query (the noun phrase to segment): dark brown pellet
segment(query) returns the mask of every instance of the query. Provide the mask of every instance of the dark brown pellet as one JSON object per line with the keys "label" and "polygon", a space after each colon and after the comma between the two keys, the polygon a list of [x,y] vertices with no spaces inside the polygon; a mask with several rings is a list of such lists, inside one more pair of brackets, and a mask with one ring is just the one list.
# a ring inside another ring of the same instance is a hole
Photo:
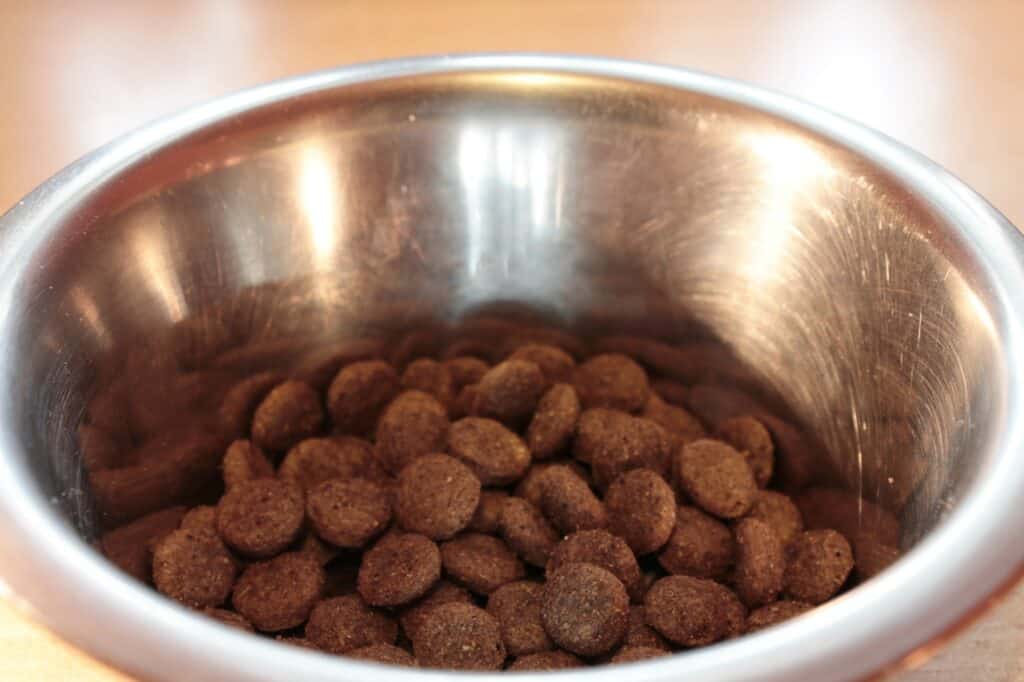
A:
{"label": "dark brown pellet", "polygon": [[531,463],[530,452],[519,436],[495,420],[477,417],[466,417],[453,423],[448,432],[447,448],[450,453],[468,466],[484,486],[498,486],[510,484],[521,478]]}
{"label": "dark brown pellet", "polygon": [[264,632],[277,632],[296,627],[304,623],[323,592],[325,579],[324,572],[315,559],[304,553],[291,552],[280,555],[272,559],[250,565],[239,578],[232,594],[232,603],[237,611],[247,618],[257,630]]}
{"label": "dark brown pellet", "polygon": [[486,374],[490,367],[487,363],[477,357],[469,356],[459,356],[444,361],[443,365],[447,368],[452,380],[454,389],[459,392],[464,386],[475,384]]}
{"label": "dark brown pellet", "polygon": [[274,468],[265,454],[248,440],[236,440],[228,447],[221,465],[225,487],[229,489],[243,482],[263,478],[273,478],[275,474]]}
{"label": "dark brown pellet", "polygon": [[396,475],[410,462],[417,457],[433,452],[443,451],[449,428],[449,421],[445,407],[433,397],[420,391],[406,391],[393,400],[384,411],[377,424],[376,441],[377,454],[381,462],[389,472]]}
{"label": "dark brown pellet", "polygon": [[561,541],[553,551],[546,568],[546,572],[549,578],[563,566],[572,563],[586,563],[598,566],[608,571],[620,581],[633,599],[638,601],[642,596],[642,578],[636,558],[622,539],[604,530],[588,530],[575,533]]}
{"label": "dark brown pellet", "polygon": [[390,497],[387,491],[374,483],[360,478],[346,479],[330,479],[318,485],[309,492],[306,504],[306,513],[313,529],[320,538],[337,547],[353,549],[362,547],[387,528],[392,513]]}
{"label": "dark brown pellet", "polygon": [[736,564],[733,579],[737,593],[745,605],[751,608],[757,608],[775,600],[782,589],[786,570],[786,563],[783,545],[769,525],[756,519],[747,518],[740,521],[734,529],[737,550],[736,555]]}
{"label": "dark brown pellet", "polygon": [[226,431],[234,437],[240,437],[250,432],[253,415],[256,409],[270,391],[284,380],[284,375],[277,371],[266,371],[249,377],[234,385],[225,395],[221,403],[218,413],[218,419]]}
{"label": "dark brown pellet", "polygon": [[557,532],[534,506],[524,499],[516,497],[509,497],[504,502],[499,518],[499,531],[505,541],[524,561],[535,566],[544,567],[552,551],[561,538]]}
{"label": "dark brown pellet", "polygon": [[515,672],[536,671],[547,671],[576,668],[584,665],[583,661],[567,652],[555,650],[536,653],[523,656],[516,659],[506,670]]}
{"label": "dark brown pellet", "polygon": [[521,360],[507,360],[490,369],[477,384],[477,394],[473,409],[473,414],[494,419],[512,427],[517,427],[526,423],[533,414],[541,397],[547,388],[548,382],[538,366],[534,363]]}
{"label": "dark brown pellet", "polygon": [[571,382],[576,363],[573,357],[560,348],[549,345],[528,343],[519,347],[509,356],[507,360],[519,360],[531,362],[537,365],[548,382]]}
{"label": "dark brown pellet", "polygon": [[855,562],[855,569],[859,580],[866,580],[886,569],[899,558],[901,553],[899,548],[880,543],[868,534],[861,534],[854,539],[852,546]]}
{"label": "dark brown pellet", "polygon": [[117,529],[106,533],[100,539],[100,549],[107,558],[122,570],[139,580],[147,583],[151,581],[151,549],[170,533],[176,530],[185,514],[185,508],[179,506],[152,513]]}
{"label": "dark brown pellet", "polygon": [[237,571],[236,564],[220,538],[209,529],[191,530],[180,529],[167,535],[155,545],[153,556],[153,580],[158,591],[188,606],[195,607],[216,607],[223,603],[231,592]]}
{"label": "dark brown pellet", "polygon": [[591,464],[595,481],[599,489],[604,489],[621,474],[636,468],[649,468],[663,475],[668,475],[672,453],[670,440],[661,427],[649,420],[632,416],[620,411],[601,408],[583,410],[578,423],[577,432],[573,445],[573,456],[581,461]]}
{"label": "dark brown pellet", "polygon": [[788,547],[792,542],[803,530],[803,522],[799,510],[789,497],[778,492],[767,490],[760,490],[758,494],[748,516],[762,521],[771,527],[784,547]]}
{"label": "dark brown pellet", "polygon": [[573,460],[563,459],[559,459],[542,462],[538,462],[529,468],[524,476],[515,487],[514,494],[527,500],[537,508],[541,508],[543,504],[542,493],[543,474],[550,468],[556,466],[566,466],[571,470],[582,480],[590,484],[589,474],[584,466]]}
{"label": "dark brown pellet", "polygon": [[478,384],[473,384],[465,385],[459,392],[452,405],[450,412],[451,419],[455,420],[474,415],[474,409],[478,391]]}
{"label": "dark brown pellet", "polygon": [[474,515],[480,500],[481,488],[480,482],[471,470],[457,459],[443,454],[430,454],[416,459],[405,467],[399,475],[396,494],[395,515],[397,521],[406,530],[422,534],[434,540],[448,539],[468,526]]}
{"label": "dark brown pellet", "polygon": [[484,610],[472,605],[463,603],[447,603],[430,610],[421,626],[412,640],[415,657],[420,664],[426,667],[460,670],[499,670],[503,665],[506,655],[498,621]]}
{"label": "dark brown pellet", "polygon": [[385,535],[368,551],[363,555],[358,577],[357,590],[366,602],[374,606],[396,606],[409,603],[425,594],[440,579],[441,567],[441,556],[437,546],[428,538],[422,535],[410,533],[394,533]]}
{"label": "dark brown pellet", "polygon": [[658,424],[668,433],[674,450],[687,443],[706,437],[706,432],[698,419],[683,408],[666,403],[656,393],[651,393],[642,412],[642,416]]}
{"label": "dark brown pellet", "polygon": [[732,519],[745,515],[753,505],[758,489],[752,472],[744,456],[724,442],[706,439],[688,443],[676,457],[676,470],[679,485],[694,502],[705,511],[721,518]]}
{"label": "dark brown pellet", "polygon": [[659,579],[645,595],[644,604],[648,623],[669,640],[681,646],[690,647],[707,645],[721,639],[725,633],[726,623],[722,609],[722,603],[717,584],[709,580],[680,575],[675,575]]}
{"label": "dark brown pellet", "polygon": [[343,654],[359,648],[376,644],[394,644],[398,634],[398,627],[395,621],[384,613],[367,605],[358,595],[347,595],[321,601],[312,609],[305,627],[305,637],[318,648],[324,651],[337,654]]}
{"label": "dark brown pellet", "polygon": [[581,656],[592,657],[604,654],[615,648],[626,634],[629,615],[629,598],[622,582],[606,569],[587,563],[566,563],[549,575],[542,592],[541,619],[549,637],[561,648]]}
{"label": "dark brown pellet", "polygon": [[501,510],[505,500],[509,497],[508,493],[502,490],[483,489],[480,495],[480,500],[467,529],[475,532],[487,534],[498,534]]}
{"label": "dark brown pellet", "polygon": [[693,507],[683,506],[676,509],[676,523],[673,531],[658,557],[659,564],[669,573],[704,578],[717,578],[723,576],[733,565],[735,558],[735,543],[732,532],[727,526],[716,519]]}
{"label": "dark brown pellet", "polygon": [[578,531],[607,527],[608,521],[605,506],[594,494],[586,482],[567,466],[556,465],[546,468],[539,476],[541,509],[546,517],[564,534],[570,534]]}
{"label": "dark brown pellet", "polygon": [[610,663],[615,664],[629,663],[657,658],[669,655],[667,651],[657,648],[628,646],[621,649],[610,659]]}
{"label": "dark brown pellet", "polygon": [[595,356],[578,366],[573,375],[573,383],[584,408],[610,408],[630,412],[639,412],[647,401],[650,389],[646,373],[635,361],[624,355],[614,353]]}
{"label": "dark brown pellet", "polygon": [[566,451],[573,437],[581,411],[580,403],[572,386],[568,384],[555,384],[543,395],[531,420],[526,435],[526,442],[534,458],[538,460],[548,459]]}
{"label": "dark brown pellet", "polygon": [[179,527],[183,529],[207,529],[216,533],[217,513],[216,507],[206,505],[202,505],[189,510],[182,518]]}
{"label": "dark brown pellet", "polygon": [[273,479],[257,479],[240,483],[226,492],[217,506],[217,529],[224,541],[233,549],[249,557],[262,558],[272,556],[284,550],[298,537],[305,517],[305,504],[302,494],[295,486]]}
{"label": "dark brown pellet", "polygon": [[327,406],[335,427],[340,433],[360,436],[373,433],[376,427],[378,418],[387,405],[397,396],[401,388],[401,383],[397,374],[391,365],[382,361],[364,361],[351,364],[343,368],[332,381],[327,393]]}
{"label": "dark brown pellet", "polygon": [[521,656],[553,649],[554,645],[545,630],[541,618],[541,604],[543,584],[527,581],[518,581],[501,586],[488,597],[486,610],[499,622],[503,641],[508,654],[514,656]]}
{"label": "dark brown pellet", "polygon": [[747,619],[747,632],[751,633],[800,615],[813,608],[813,605],[797,601],[781,600],[762,607],[750,613]]}
{"label": "dark brown pellet", "polygon": [[746,632],[746,625],[748,610],[734,591],[714,581],[714,589],[719,599],[721,612],[725,625],[723,638],[728,639],[740,636]]}
{"label": "dark brown pellet", "polygon": [[390,644],[375,644],[350,651],[346,654],[352,658],[393,665],[416,667],[417,662],[413,655],[401,648]]}
{"label": "dark brown pellet", "polygon": [[771,480],[774,470],[774,446],[768,429],[753,416],[741,416],[728,419],[718,424],[715,434],[716,438],[723,440],[745,456],[759,487],[764,488]]}
{"label": "dark brown pellet", "polygon": [[433,608],[442,604],[457,602],[472,604],[473,598],[469,591],[446,580],[442,579],[435,584],[428,593],[402,610],[400,616],[401,627],[405,634],[410,640],[414,638],[417,630],[423,623],[429,611]]}
{"label": "dark brown pellet", "polygon": [[432,359],[422,358],[411,362],[405,369],[401,377],[401,382],[403,390],[418,390],[431,395],[443,405],[447,406],[452,404],[456,396],[456,389],[452,378],[446,366]]}
{"label": "dark brown pellet", "polygon": [[627,632],[623,641],[623,648],[630,647],[637,647],[658,649],[670,653],[671,648],[667,641],[655,630],[647,624],[644,605],[637,604],[630,607],[629,620]]}
{"label": "dark brown pellet", "polygon": [[525,569],[522,562],[506,544],[497,538],[476,533],[466,533],[442,544],[441,553],[445,573],[477,594],[488,595],[502,585],[525,577]]}
{"label": "dark brown pellet", "polygon": [[791,547],[791,557],[785,575],[785,593],[792,599],[813,604],[820,604],[837,594],[853,567],[853,557],[851,548],[847,540],[838,532],[828,529],[805,531],[795,539]]}
{"label": "dark brown pellet", "polygon": [[279,466],[278,475],[282,480],[293,484],[307,492],[327,480],[334,479],[363,478],[380,483],[387,475],[376,459],[372,445],[366,441],[355,437],[339,436],[328,438],[315,438],[303,440],[290,449]]}
{"label": "dark brown pellet", "polygon": [[623,538],[636,554],[641,555],[656,551],[664,545],[672,534],[676,520],[676,502],[674,492],[661,476],[648,469],[634,469],[623,474],[610,485],[604,499],[608,515],[608,527],[611,532]]}
{"label": "dark brown pellet", "polygon": [[252,441],[257,447],[274,452],[283,452],[302,440],[314,436],[320,429],[324,420],[324,412],[319,396],[314,389],[304,382],[289,380],[275,387],[262,401],[255,411],[252,422]]}

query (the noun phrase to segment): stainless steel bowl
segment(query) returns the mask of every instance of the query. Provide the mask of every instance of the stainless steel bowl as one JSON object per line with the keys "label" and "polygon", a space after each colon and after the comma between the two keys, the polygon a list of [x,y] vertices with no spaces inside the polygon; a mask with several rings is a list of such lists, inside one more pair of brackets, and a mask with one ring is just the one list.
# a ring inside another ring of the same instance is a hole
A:
{"label": "stainless steel bowl", "polygon": [[[923,477],[903,511],[905,557],[881,575],[804,618],[728,643],[636,665],[628,674],[640,680],[853,679],[897,663],[960,623],[1016,577],[1024,559],[1022,367],[1022,241],[1013,227],[973,192],[926,159],[871,131],[793,100],[726,80],[669,68],[597,59],[537,56],[463,56],[387,62],[312,74],[238,93],[153,124],[88,155],[26,197],[0,222],[0,549],[4,576],[39,618],[71,642],[149,680],[416,680],[439,673],[380,667],[288,648],[223,628],[172,604],[113,570],[87,543],[93,519],[73,431],[112,351],[146,348],[189,316],[244,303],[253,311],[243,332],[254,336],[359,328],[397,299],[414,312],[449,317],[497,299],[536,304],[567,324],[597,319],[606,329],[652,319],[663,334],[698,328],[719,338],[822,442],[820,453],[856,492],[883,498],[915,462]],[[619,679],[621,667],[558,673],[594,682]]]}

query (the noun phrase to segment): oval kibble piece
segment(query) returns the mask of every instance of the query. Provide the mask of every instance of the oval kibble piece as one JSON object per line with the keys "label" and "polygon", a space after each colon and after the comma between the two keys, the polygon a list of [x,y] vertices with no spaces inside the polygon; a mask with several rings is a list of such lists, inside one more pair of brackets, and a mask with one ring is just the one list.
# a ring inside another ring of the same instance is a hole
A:
{"label": "oval kibble piece", "polygon": [[544,567],[552,551],[559,541],[559,535],[538,510],[526,500],[516,497],[509,497],[504,502],[499,518],[499,531],[505,541],[524,561],[535,566]]}
{"label": "oval kibble piece", "polygon": [[207,529],[215,533],[217,532],[217,511],[216,507],[205,505],[201,505],[190,510],[184,514],[179,525],[180,529]]}
{"label": "oval kibble piece", "polygon": [[650,588],[644,598],[645,613],[649,624],[669,640],[681,646],[690,647],[707,645],[721,639],[725,632],[726,623],[723,616],[721,596],[714,581],[687,576],[675,575],[660,579]]}
{"label": "oval kibble piece", "polygon": [[217,608],[204,608],[202,613],[226,626],[231,627],[247,632],[255,632],[253,625],[243,616],[233,611]]}
{"label": "oval kibble piece", "polygon": [[272,556],[282,551],[298,538],[305,516],[305,503],[301,492],[294,486],[275,479],[258,479],[240,483],[226,492],[217,505],[217,529],[224,541],[233,549],[246,556],[260,558]]}
{"label": "oval kibble piece", "polygon": [[98,547],[105,557],[123,571],[145,583],[151,582],[152,574],[152,549],[166,536],[178,529],[185,515],[185,508],[178,506],[151,513],[125,525],[105,533],[99,538]]}
{"label": "oval kibble piece", "polygon": [[608,661],[613,664],[629,663],[657,658],[669,655],[670,652],[658,648],[629,646],[621,649]]}
{"label": "oval kibble piece", "polygon": [[511,672],[540,671],[547,671],[576,668],[584,665],[583,661],[577,657],[565,651],[555,650],[536,653],[518,657],[506,670]]}
{"label": "oval kibble piece", "polygon": [[877,542],[871,535],[861,534],[854,539],[852,546],[857,577],[862,581],[871,578],[887,568],[899,558],[901,554],[900,549]]}
{"label": "oval kibble piece", "polygon": [[399,475],[395,506],[395,518],[405,530],[422,534],[434,540],[441,540],[450,538],[470,524],[480,500],[481,488],[480,482],[471,470],[457,459],[443,454],[430,454],[415,459],[405,467]]}
{"label": "oval kibble piece", "polygon": [[614,649],[623,638],[627,630],[629,613],[629,598],[623,584],[613,574],[602,568],[588,563],[569,563],[561,566],[548,577],[542,592],[541,616],[544,627],[551,639],[561,648],[581,656],[590,657],[602,655]]}
{"label": "oval kibble piece", "polygon": [[470,604],[460,603],[449,603],[438,606],[430,611],[412,641],[416,659],[424,667],[458,670],[499,670],[503,665],[506,655],[498,622],[484,610]]}
{"label": "oval kibble piece", "polygon": [[363,478],[377,482],[381,481],[387,476],[376,459],[371,443],[355,437],[340,436],[327,438],[314,438],[303,440],[290,449],[278,468],[278,475],[281,480],[292,483],[307,492],[323,482],[331,479]]}
{"label": "oval kibble piece", "polygon": [[609,487],[605,497],[605,505],[608,516],[608,528],[614,534],[622,537],[634,552],[639,555],[648,554],[661,548],[672,534],[676,521],[676,502],[674,492],[661,476],[648,469],[634,469],[618,477]]}
{"label": "oval kibble piece", "polygon": [[789,497],[780,493],[769,490],[760,490],[747,517],[763,521],[771,527],[782,544],[784,548],[789,546],[792,542],[803,530],[803,522],[799,510]]}
{"label": "oval kibble piece", "polygon": [[416,667],[417,662],[413,655],[401,648],[392,644],[385,644],[381,643],[359,648],[348,652],[346,655],[352,658],[393,665]]}
{"label": "oval kibble piece", "polygon": [[320,430],[324,420],[324,413],[319,396],[314,389],[304,382],[289,379],[271,390],[255,410],[252,421],[252,441],[258,447],[273,452],[283,452],[302,440],[313,436]]}
{"label": "oval kibble piece", "polygon": [[467,385],[476,384],[486,374],[490,367],[486,362],[477,357],[466,355],[446,359],[443,364],[451,377],[456,394]]}
{"label": "oval kibble piece", "polygon": [[503,585],[488,596],[486,611],[498,621],[501,628],[502,639],[509,655],[521,656],[553,649],[554,645],[544,629],[540,614],[543,584],[529,581],[519,581]]}
{"label": "oval kibble piece", "polygon": [[746,632],[746,624],[748,612],[743,603],[734,591],[719,583],[714,582],[715,590],[720,601],[720,608],[724,623],[723,639],[729,639],[740,636]]}
{"label": "oval kibble piece", "polygon": [[251,429],[252,419],[256,409],[270,391],[284,380],[284,375],[276,371],[267,371],[250,376],[234,385],[225,395],[218,411],[218,419],[225,431],[235,437],[239,437],[248,434]]}
{"label": "oval kibble piece", "polygon": [[442,579],[435,584],[428,593],[402,610],[400,616],[400,624],[403,632],[411,640],[431,609],[442,604],[457,602],[473,604],[473,598],[469,591],[446,580]]}
{"label": "oval kibble piece", "polygon": [[376,444],[378,457],[387,470],[396,475],[410,462],[417,457],[444,449],[449,427],[449,421],[445,407],[433,397],[420,391],[406,391],[393,400],[384,411],[377,424]]}
{"label": "oval kibble piece", "polygon": [[324,651],[336,654],[343,654],[359,648],[376,644],[394,644],[398,634],[398,627],[394,620],[381,611],[371,608],[357,595],[345,595],[318,602],[311,612],[305,627],[305,637],[318,648]]}
{"label": "oval kibble piece", "polygon": [[576,363],[573,357],[560,348],[551,345],[527,343],[515,349],[513,353],[506,360],[518,360],[531,362],[537,365],[548,382],[571,382]]}
{"label": "oval kibble piece", "polygon": [[339,556],[340,552],[336,547],[329,545],[319,538],[315,533],[307,532],[296,546],[296,551],[308,554],[316,560],[319,565],[325,566]]}
{"label": "oval kibble piece", "polygon": [[334,546],[351,549],[361,548],[387,528],[392,513],[390,497],[387,491],[374,483],[360,478],[346,479],[329,479],[309,491],[306,506],[306,514],[317,536]]}
{"label": "oval kibble piece", "polygon": [[687,443],[706,437],[706,432],[698,419],[683,408],[666,403],[656,393],[651,393],[642,412],[642,416],[658,424],[670,435],[674,450]]}
{"label": "oval kibble piece", "polygon": [[838,532],[828,529],[805,531],[796,538],[791,547],[791,557],[785,573],[785,589],[788,596],[795,600],[817,605],[826,601],[838,593],[853,568],[853,559],[852,550],[847,540]]}
{"label": "oval kibble piece", "polygon": [[650,389],[646,373],[642,367],[630,358],[624,355],[612,353],[594,356],[577,367],[573,375],[573,383],[584,408],[609,408],[621,410],[625,412],[639,412],[647,401]]}
{"label": "oval kibble piece", "polygon": [[552,553],[545,571],[549,577],[563,566],[572,563],[586,563],[595,565],[608,571],[624,585],[628,593],[636,601],[642,596],[642,578],[636,558],[623,540],[604,530],[587,530],[572,534],[557,545]]}
{"label": "oval kibble piece", "polygon": [[596,496],[584,480],[566,465],[556,465],[546,468],[539,476],[538,482],[540,493],[541,509],[546,517],[563,533],[570,534],[578,531],[607,527],[608,521],[605,506]]}
{"label": "oval kibble piece", "polygon": [[737,593],[744,604],[751,608],[757,608],[775,600],[782,589],[786,570],[786,563],[783,545],[770,527],[765,523],[756,519],[744,518],[734,528],[737,549],[736,556],[736,563],[733,580]]}
{"label": "oval kibble piece", "polygon": [[673,531],[658,557],[659,564],[669,573],[704,578],[717,578],[722,576],[733,566],[735,558],[735,542],[732,532],[725,524],[693,507],[682,506],[676,509],[676,523]]}
{"label": "oval kibble piece", "polygon": [[333,379],[327,393],[327,406],[335,427],[341,433],[351,434],[359,436],[370,434],[375,430],[378,418],[387,405],[397,396],[401,389],[401,383],[395,369],[387,362],[371,360],[353,363],[346,366]]}
{"label": "oval kibble piece", "polygon": [[466,533],[441,544],[441,554],[445,573],[477,594],[487,595],[502,585],[525,577],[525,569],[522,562],[506,544],[497,538],[476,533]]}
{"label": "oval kibble piece", "polygon": [[448,433],[448,451],[471,469],[484,486],[498,486],[510,484],[521,478],[529,466],[531,461],[529,451],[519,436],[495,420],[477,417],[467,417],[452,423]]}
{"label": "oval kibble piece", "polygon": [[623,648],[630,647],[637,647],[659,649],[665,652],[670,652],[671,648],[667,641],[655,630],[647,624],[644,606],[639,604],[630,606],[628,629],[622,644]]}
{"label": "oval kibble piece", "polygon": [[519,360],[506,360],[491,368],[477,384],[477,394],[473,409],[473,414],[494,419],[510,426],[517,427],[525,423],[535,411],[539,400],[549,384],[540,369],[535,363]]}
{"label": "oval kibble piece", "polygon": [[780,600],[767,605],[753,611],[748,615],[746,632],[751,633],[800,615],[813,608],[813,605],[801,602],[788,600]]}
{"label": "oval kibble piece", "polygon": [[215,607],[223,603],[231,592],[237,571],[234,560],[220,538],[211,529],[179,529],[168,534],[155,545],[153,557],[153,580],[158,591],[165,595],[190,607]]}
{"label": "oval kibble piece", "polygon": [[573,457],[591,464],[595,482],[598,488],[603,490],[622,473],[637,468],[648,468],[667,476],[669,472],[672,452],[670,439],[661,427],[649,420],[632,416],[620,411],[598,408],[586,410],[581,414],[573,447]]}
{"label": "oval kibble piece", "polygon": [[265,454],[248,440],[235,440],[228,448],[222,461],[221,467],[225,488],[229,489],[243,482],[263,478],[272,478],[276,475],[273,466]]}
{"label": "oval kibble piece", "polygon": [[303,553],[289,552],[266,561],[251,564],[242,574],[235,586],[232,595],[232,603],[237,611],[247,618],[257,630],[264,632],[277,632],[299,626],[305,622],[314,606],[320,599],[324,588],[325,578],[324,571],[313,557]]}
{"label": "oval kibble piece", "polygon": [[527,471],[523,478],[519,481],[514,490],[515,495],[527,500],[540,510],[543,504],[542,497],[542,491],[543,473],[548,469],[555,466],[567,466],[579,477],[590,485],[588,473],[584,466],[573,460],[560,459],[534,463]]}
{"label": "oval kibble piece", "polygon": [[728,443],[735,449],[745,455],[759,487],[764,488],[771,480],[774,470],[774,445],[768,430],[759,420],[750,416],[740,416],[724,420],[717,425],[715,437]]}
{"label": "oval kibble piece", "polygon": [[456,394],[453,380],[446,366],[435,360],[428,358],[421,358],[414,361],[407,366],[401,376],[401,382],[403,390],[418,390],[431,395],[443,405],[448,406],[454,401]]}
{"label": "oval kibble piece", "polygon": [[567,450],[574,434],[581,411],[580,403],[573,387],[568,384],[554,384],[541,398],[527,430],[526,441],[534,459],[540,460],[550,458]]}
{"label": "oval kibble piece", "polygon": [[706,439],[686,444],[676,458],[676,469],[679,485],[694,502],[705,511],[721,518],[732,519],[745,515],[753,505],[758,489],[752,472],[744,456],[724,442]]}
{"label": "oval kibble piece", "polygon": [[481,491],[479,503],[469,524],[466,529],[479,533],[490,534],[496,534],[499,530],[500,516],[502,507],[509,494],[502,490],[485,489]]}
{"label": "oval kibble piece", "polygon": [[425,594],[440,578],[441,568],[441,556],[437,546],[428,538],[422,535],[410,533],[394,533],[385,535],[369,550],[363,555],[357,579],[357,591],[367,603],[373,606],[397,606],[411,602]]}

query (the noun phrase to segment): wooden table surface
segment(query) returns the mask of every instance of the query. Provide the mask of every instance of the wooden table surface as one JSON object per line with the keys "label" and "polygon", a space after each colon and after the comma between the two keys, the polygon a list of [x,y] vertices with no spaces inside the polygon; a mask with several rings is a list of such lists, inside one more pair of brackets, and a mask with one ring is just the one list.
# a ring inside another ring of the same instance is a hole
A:
{"label": "wooden table surface", "polygon": [[[77,0],[73,2],[0,0],[0,212],[43,180],[88,150],[153,118],[224,93],[271,79],[340,64],[406,55],[471,51],[540,51],[585,53],[662,62],[738,78],[793,94],[873,126],[929,155],[976,188],[1018,225],[1024,226],[1024,194],[1018,187],[1024,166],[1024,58],[1019,57],[1024,4],[1021,0],[745,0],[679,0],[615,2],[608,0],[390,0],[343,1],[197,0]],[[1023,587],[921,669],[897,676],[899,682],[952,680],[1024,681],[1024,591]],[[65,680],[108,682],[127,679],[65,644],[15,611],[0,597],[0,681]]]}

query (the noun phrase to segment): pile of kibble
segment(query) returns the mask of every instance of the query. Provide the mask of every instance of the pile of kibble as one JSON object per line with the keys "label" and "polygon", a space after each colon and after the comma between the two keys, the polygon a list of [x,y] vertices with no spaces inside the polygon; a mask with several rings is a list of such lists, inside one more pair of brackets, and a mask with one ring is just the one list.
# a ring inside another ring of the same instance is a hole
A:
{"label": "pile of kibble", "polygon": [[[473,670],[540,670],[643,660],[736,637],[801,614],[880,570],[897,556],[899,524],[887,510],[835,489],[781,481],[787,424],[767,413],[743,413],[744,402],[722,401],[730,392],[685,385],[661,375],[643,353],[631,353],[628,339],[581,347],[526,339],[501,350],[456,338],[429,354],[370,352],[320,377],[271,369],[243,378],[224,392],[214,415],[237,438],[215,454],[224,491],[215,504],[151,510],[153,496],[196,474],[187,458],[106,471],[94,464],[94,492],[117,518],[140,517],[101,537],[100,547],[108,557],[170,598],[231,626],[325,652],[400,665]],[[86,428],[82,437],[94,444],[101,435]],[[857,536],[869,515],[871,536]]]}

